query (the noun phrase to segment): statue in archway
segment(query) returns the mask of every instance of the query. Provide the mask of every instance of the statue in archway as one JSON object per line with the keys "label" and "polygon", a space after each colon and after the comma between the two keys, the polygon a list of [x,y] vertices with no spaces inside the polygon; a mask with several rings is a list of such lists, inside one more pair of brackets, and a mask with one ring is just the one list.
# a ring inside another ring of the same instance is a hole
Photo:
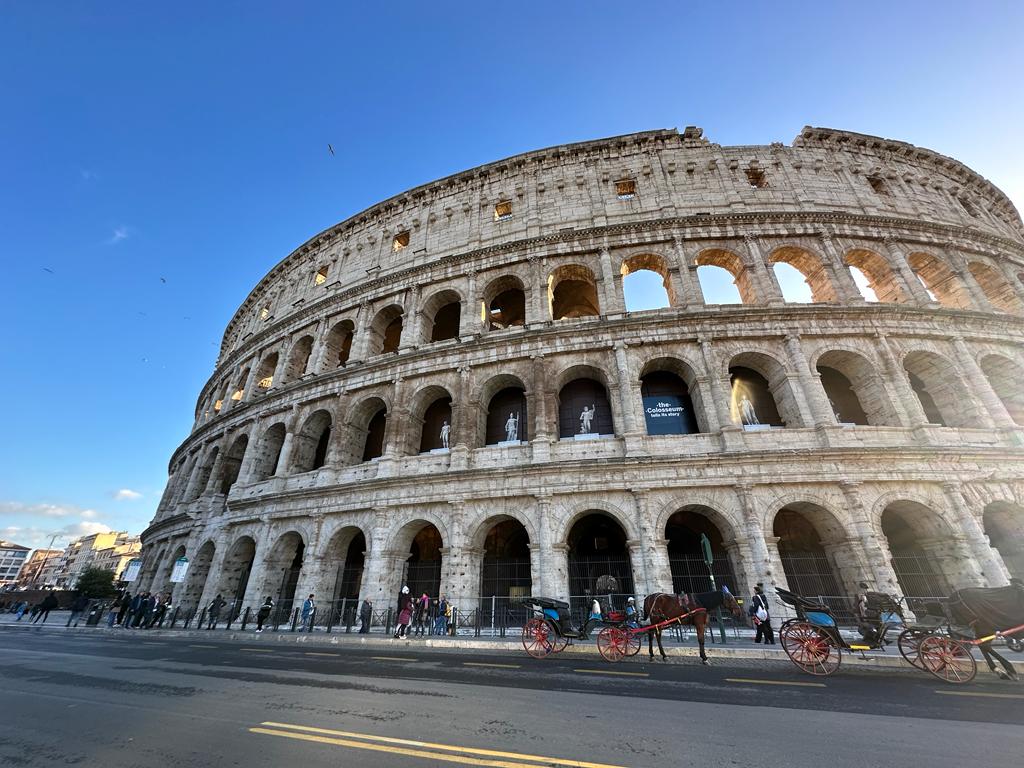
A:
{"label": "statue in archway", "polygon": [[743,394],[739,404],[741,419],[743,424],[748,425],[759,425],[760,423],[754,405],[747,395]]}
{"label": "statue in archway", "polygon": [[518,434],[519,414],[518,412],[514,414],[510,413],[505,425],[506,433],[506,441],[518,441]]}
{"label": "statue in archway", "polygon": [[445,419],[440,431],[440,437],[443,449],[449,449],[449,441],[451,428],[448,421]]}
{"label": "statue in archway", "polygon": [[830,406],[833,412],[837,422],[844,423],[842,418],[839,410],[833,400],[829,396],[828,401]]}
{"label": "statue in archway", "polygon": [[591,423],[596,411],[596,407],[593,403],[589,408],[585,406],[582,411],[580,417],[581,428],[580,429],[580,434],[587,434],[591,433]]}

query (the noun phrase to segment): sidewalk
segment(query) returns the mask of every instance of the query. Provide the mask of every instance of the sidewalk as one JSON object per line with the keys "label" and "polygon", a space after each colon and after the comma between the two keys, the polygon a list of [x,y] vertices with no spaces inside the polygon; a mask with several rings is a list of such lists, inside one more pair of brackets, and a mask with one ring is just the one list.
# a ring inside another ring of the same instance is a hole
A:
{"label": "sidewalk", "polygon": [[[65,628],[68,612],[53,612],[44,626],[27,624],[27,618],[17,623],[11,614],[0,614],[0,639],[6,631],[38,631],[50,634],[70,633],[121,639],[179,638],[193,641],[204,638],[211,641],[253,644],[294,644],[319,647],[344,646],[409,650],[413,649],[485,651],[525,656],[519,628],[511,628],[504,638],[461,634],[455,637],[437,636],[396,640],[386,635],[378,628],[370,634],[346,633],[343,628],[327,633],[321,627],[309,633],[291,630],[283,626],[277,631],[268,630],[258,634],[250,625],[243,633],[236,625],[230,630],[220,627],[214,630],[172,629],[127,630],[117,627],[109,630],[104,623],[97,627]],[[789,661],[780,645],[766,646],[753,644],[753,630],[739,629],[740,637],[736,638],[731,631],[727,632],[726,644],[722,645],[716,629],[715,644],[706,639],[706,654],[713,659],[731,659]],[[911,669],[892,642],[886,652],[843,652],[842,662],[843,666]],[[663,644],[668,655],[676,658],[697,658],[699,654],[695,636],[692,631],[679,644],[667,631],[663,636]],[[599,655],[594,638],[573,643],[562,654]],[[646,658],[646,636],[637,659]],[[1024,663],[1011,658],[1018,670],[1024,673]],[[1016,656],[1008,652],[1004,656]]]}

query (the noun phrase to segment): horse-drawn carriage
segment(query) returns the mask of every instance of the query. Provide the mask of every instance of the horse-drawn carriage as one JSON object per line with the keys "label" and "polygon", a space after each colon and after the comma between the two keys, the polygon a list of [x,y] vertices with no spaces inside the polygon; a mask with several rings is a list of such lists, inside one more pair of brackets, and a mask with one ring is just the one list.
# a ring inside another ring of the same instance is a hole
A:
{"label": "horse-drawn carriage", "polygon": [[[528,654],[536,658],[543,658],[552,653],[558,653],[565,649],[573,640],[585,640],[589,638],[591,630],[598,625],[609,627],[627,627],[627,617],[624,612],[611,609],[603,610],[600,618],[589,617],[578,627],[573,625],[568,602],[546,597],[530,597],[525,602],[532,607],[533,615],[524,626],[522,637],[524,647]],[[627,647],[627,655],[635,655],[640,649],[640,639],[638,634],[634,642],[630,642]],[[599,636],[599,649],[602,641]]]}
{"label": "horse-drawn carriage", "polygon": [[[967,683],[974,679],[978,667],[971,648],[978,647],[990,668],[1002,677],[1017,677],[1013,666],[991,648],[992,640],[1006,638],[1011,649],[1016,650],[1021,647],[1016,640],[1024,636],[1024,591],[1019,586],[989,589],[966,589],[955,592],[946,603],[929,606],[922,618],[913,623],[906,623],[901,601],[880,593],[868,593],[867,605],[858,628],[863,640],[849,643],[840,631],[833,612],[828,606],[780,588],[776,590],[782,601],[795,608],[797,616],[783,623],[779,631],[781,644],[790,660],[803,671],[816,675],[830,675],[840,667],[843,650],[861,652],[886,648],[892,632],[900,631],[895,640],[900,654],[915,667],[949,683]],[[997,659],[1002,665],[1002,671],[994,665]]]}

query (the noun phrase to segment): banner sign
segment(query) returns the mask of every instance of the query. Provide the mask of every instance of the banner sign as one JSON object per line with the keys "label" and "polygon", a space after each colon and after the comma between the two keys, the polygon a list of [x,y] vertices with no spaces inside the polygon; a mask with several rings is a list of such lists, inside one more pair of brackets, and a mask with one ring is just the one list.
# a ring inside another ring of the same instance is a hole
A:
{"label": "banner sign", "polygon": [[132,559],[127,564],[120,579],[127,582],[132,582],[137,579],[142,567],[142,559]]}
{"label": "banner sign", "polygon": [[179,583],[183,581],[187,572],[189,564],[189,560],[185,557],[181,557],[176,560],[173,567],[170,579],[171,583]]}
{"label": "banner sign", "polygon": [[663,394],[642,397],[648,435],[686,434],[697,431],[693,415],[685,405],[682,398],[676,395]]}

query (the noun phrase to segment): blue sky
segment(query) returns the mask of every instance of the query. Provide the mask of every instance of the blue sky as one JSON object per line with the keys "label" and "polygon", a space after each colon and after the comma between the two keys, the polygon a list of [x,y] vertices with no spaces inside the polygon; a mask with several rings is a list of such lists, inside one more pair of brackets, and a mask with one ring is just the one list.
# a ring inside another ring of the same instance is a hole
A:
{"label": "blue sky", "polygon": [[1020,204],[1024,199],[1024,99],[1022,95],[1024,8],[1020,3],[734,3],[715,8],[665,3],[390,4],[345,10],[337,3],[89,3],[42,4],[5,2],[0,33],[0,156],[0,321],[5,349],[0,370],[8,428],[0,449],[0,536],[33,546],[62,535],[110,528],[140,531],[150,520],[165,482],[168,458],[190,429],[197,394],[213,367],[222,330],[239,304],[268,269],[308,237],[387,196],[438,177],[529,149],[641,130],[700,125],[711,140],[725,144],[790,143],[804,124],[836,127],[909,141],[954,156],[989,178]]}

